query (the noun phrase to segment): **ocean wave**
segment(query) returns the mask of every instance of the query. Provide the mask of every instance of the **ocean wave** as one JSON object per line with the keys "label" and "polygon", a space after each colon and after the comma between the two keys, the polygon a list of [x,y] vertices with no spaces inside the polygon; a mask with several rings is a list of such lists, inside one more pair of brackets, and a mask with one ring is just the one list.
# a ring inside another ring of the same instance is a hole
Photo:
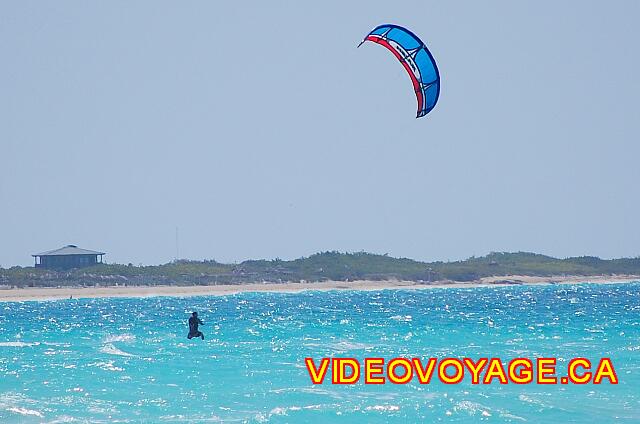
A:
{"label": "ocean wave", "polygon": [[221,418],[215,415],[205,417],[203,416],[190,416],[179,414],[173,415],[166,415],[158,417],[160,420],[166,422],[221,422],[222,420]]}
{"label": "ocean wave", "polygon": [[390,317],[389,318],[389,319],[400,322],[411,322],[412,320],[412,316],[410,315],[404,315],[406,316],[399,315],[395,315]]}
{"label": "ocean wave", "polygon": [[128,342],[135,341],[136,339],[135,335],[130,334],[128,333],[124,333],[126,334],[114,335],[107,335],[104,339],[104,343],[124,342]]}
{"label": "ocean wave", "polygon": [[0,347],[28,347],[37,346],[41,344],[38,342],[28,342],[14,341],[12,342],[0,342]]}
{"label": "ocean wave", "polygon": [[468,414],[473,416],[479,413],[483,416],[486,417],[492,416],[488,408],[478,403],[473,402],[464,400],[459,402],[454,406],[453,410],[457,412],[460,411],[466,412]]}
{"label": "ocean wave", "polygon": [[371,349],[375,347],[374,345],[356,342],[346,341],[341,341],[327,346],[332,349],[341,351],[350,350],[364,350]]}
{"label": "ocean wave", "polygon": [[8,392],[0,394],[0,409],[16,414],[24,416],[32,416],[40,418],[43,418],[43,414],[34,407],[40,403],[35,400],[31,399],[19,393]]}
{"label": "ocean wave", "polygon": [[518,396],[518,399],[523,402],[528,403],[545,408],[549,408],[551,406],[550,405],[538,399],[522,394]]}
{"label": "ocean wave", "polygon": [[120,367],[115,366],[113,362],[114,361],[108,361],[104,362],[100,361],[102,362],[97,362],[89,364],[87,365],[90,366],[94,366],[102,369],[108,371],[122,372],[124,369]]}
{"label": "ocean wave", "polygon": [[525,418],[506,412],[501,412],[500,415],[501,418],[505,418],[505,419],[522,421],[526,422],[527,421]]}
{"label": "ocean wave", "polygon": [[47,346],[62,347],[69,347],[71,346],[70,343],[51,342],[45,342],[41,343]]}
{"label": "ocean wave", "polygon": [[273,408],[270,412],[271,415],[287,415],[287,412],[292,409],[291,408],[285,407],[275,407],[277,408]]}
{"label": "ocean wave", "polygon": [[400,407],[396,405],[375,405],[373,406],[367,406],[365,409],[365,411],[388,412],[395,412],[400,410]]}
{"label": "ocean wave", "polygon": [[103,353],[120,356],[129,357],[133,357],[136,356],[130,353],[126,352],[125,352],[117,348],[112,344],[106,344],[99,350]]}
{"label": "ocean wave", "polygon": [[13,412],[21,415],[30,416],[36,416],[40,418],[43,418],[43,414],[37,410],[33,410],[20,407],[10,407],[5,409],[8,411]]}
{"label": "ocean wave", "polygon": [[67,415],[63,415],[51,421],[47,421],[46,424],[60,424],[78,422],[79,420],[73,417]]}
{"label": "ocean wave", "polygon": [[313,405],[300,406],[276,407],[269,412],[269,416],[276,415],[288,415],[288,412],[293,412],[307,410],[319,410],[324,406],[319,404],[311,404]]}
{"label": "ocean wave", "polygon": [[327,348],[331,349],[335,351],[344,352],[351,350],[366,350],[375,348],[376,346],[374,345],[362,343],[343,340],[343,341],[336,342],[331,344],[321,343],[304,343],[304,346],[308,348]]}

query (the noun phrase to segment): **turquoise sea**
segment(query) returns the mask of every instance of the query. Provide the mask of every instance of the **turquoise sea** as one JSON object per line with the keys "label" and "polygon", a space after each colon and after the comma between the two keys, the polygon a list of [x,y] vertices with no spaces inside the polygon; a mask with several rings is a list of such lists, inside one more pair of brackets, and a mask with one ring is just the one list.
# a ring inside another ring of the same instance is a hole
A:
{"label": "turquoise sea", "polygon": [[[321,423],[402,423],[425,422],[462,423],[488,422],[503,423],[640,423],[640,283],[594,285],[589,284],[460,289],[306,292],[297,294],[251,293],[219,297],[97,299],[0,303],[0,423],[170,423],[174,422]],[[619,378],[619,384],[583,385],[471,385],[468,380],[458,385],[444,385],[435,378],[431,384],[377,385],[332,386],[328,377],[323,385],[312,386],[303,361],[308,356],[395,357],[503,357],[559,357],[559,371],[571,357],[611,357]],[[186,340],[187,320],[192,309],[199,312],[207,340]]]}

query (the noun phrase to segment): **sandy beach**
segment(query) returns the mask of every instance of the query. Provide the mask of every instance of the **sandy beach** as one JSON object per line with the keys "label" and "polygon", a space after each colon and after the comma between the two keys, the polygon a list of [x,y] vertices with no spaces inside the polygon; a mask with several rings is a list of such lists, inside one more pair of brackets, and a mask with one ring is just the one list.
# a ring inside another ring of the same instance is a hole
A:
{"label": "sandy beach", "polygon": [[471,282],[441,281],[434,282],[394,281],[369,281],[365,280],[348,282],[342,281],[274,283],[197,286],[132,286],[84,287],[28,288],[6,289],[0,290],[0,301],[34,301],[78,298],[135,297],[174,296],[217,296],[248,292],[265,292],[294,293],[309,290],[327,291],[332,290],[361,290],[410,289],[417,290],[437,288],[460,288],[493,287],[520,285],[537,285],[591,283],[601,284],[640,281],[640,276],[633,275],[569,276],[543,277],[510,275],[490,277]]}

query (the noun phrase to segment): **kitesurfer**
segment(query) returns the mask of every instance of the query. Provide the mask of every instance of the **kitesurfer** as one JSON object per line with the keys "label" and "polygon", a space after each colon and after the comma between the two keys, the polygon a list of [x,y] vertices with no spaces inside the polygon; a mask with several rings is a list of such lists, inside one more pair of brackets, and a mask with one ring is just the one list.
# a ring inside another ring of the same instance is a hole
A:
{"label": "kitesurfer", "polygon": [[197,312],[193,312],[191,317],[189,319],[189,330],[188,339],[190,339],[194,337],[199,337],[203,340],[204,340],[204,336],[202,332],[198,330],[198,326],[203,324],[203,323],[198,317]]}

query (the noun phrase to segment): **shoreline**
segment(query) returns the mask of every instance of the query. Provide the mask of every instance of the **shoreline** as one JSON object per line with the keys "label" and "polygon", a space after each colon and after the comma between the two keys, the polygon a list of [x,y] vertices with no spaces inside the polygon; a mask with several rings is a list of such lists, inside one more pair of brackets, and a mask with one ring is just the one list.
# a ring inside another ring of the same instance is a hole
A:
{"label": "shoreline", "polygon": [[510,275],[504,276],[485,277],[479,280],[468,282],[446,281],[426,282],[404,281],[371,281],[365,280],[348,282],[342,281],[309,282],[231,284],[203,286],[125,286],[89,287],[21,288],[0,290],[0,302],[42,301],[67,299],[104,298],[121,298],[207,296],[220,296],[251,292],[296,293],[312,290],[318,291],[349,290],[372,291],[390,289],[423,290],[437,288],[459,288],[504,287],[525,285],[532,286],[542,286],[556,284],[575,284],[579,283],[602,284],[624,283],[640,281],[640,276],[634,275],[563,276],[544,277]]}

